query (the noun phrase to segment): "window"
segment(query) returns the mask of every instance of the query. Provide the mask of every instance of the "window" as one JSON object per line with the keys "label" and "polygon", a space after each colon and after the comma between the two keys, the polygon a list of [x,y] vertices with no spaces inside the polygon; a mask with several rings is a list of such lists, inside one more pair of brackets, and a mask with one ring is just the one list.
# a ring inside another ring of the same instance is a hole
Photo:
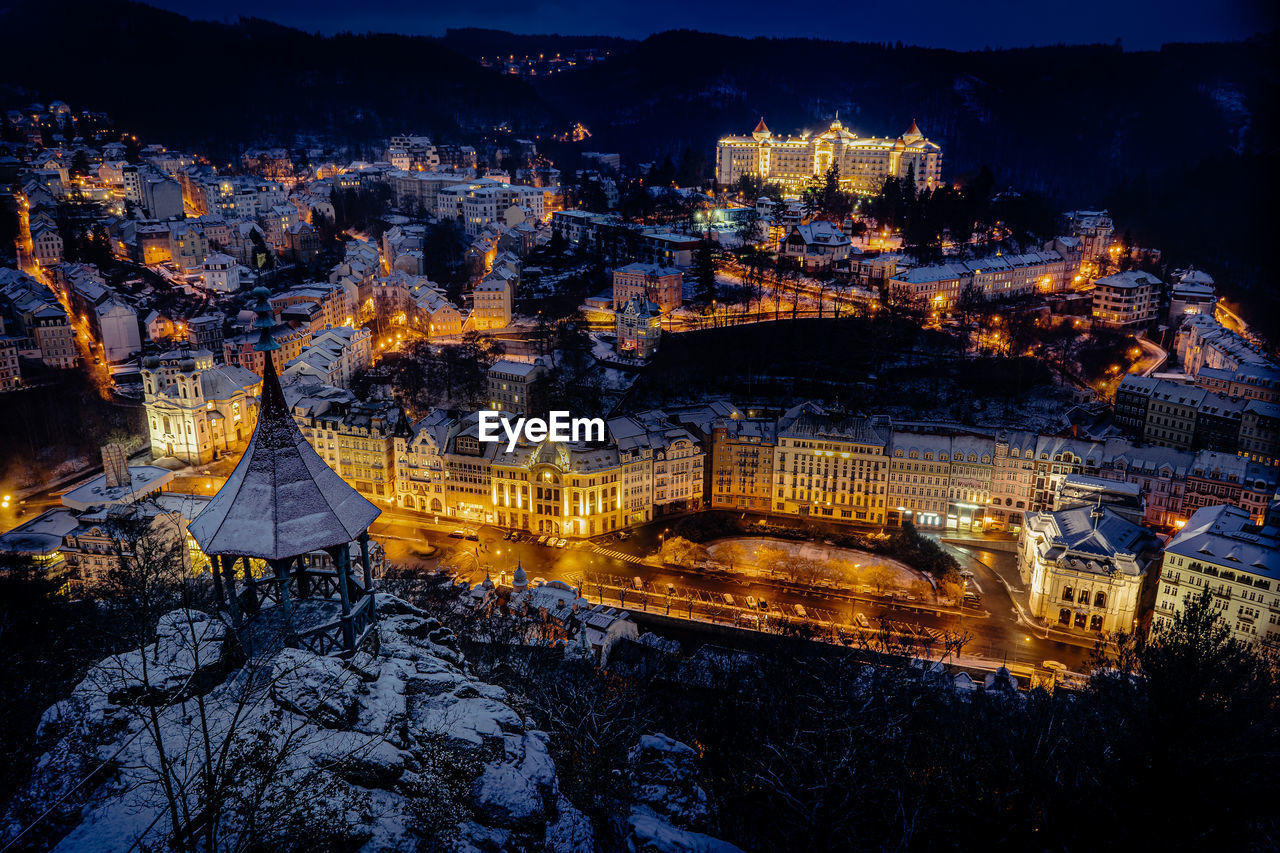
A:
{"label": "window", "polygon": [[1106,607],[1106,596],[1105,592],[1100,591],[1095,593],[1094,600],[1094,607]]}
{"label": "window", "polygon": [[1070,625],[1071,611],[1066,608],[1061,608],[1059,614],[1058,623],[1064,625]]}
{"label": "window", "polygon": [[1063,589],[1062,600],[1066,602],[1070,602],[1074,601],[1074,591],[1072,587],[1067,587]]}

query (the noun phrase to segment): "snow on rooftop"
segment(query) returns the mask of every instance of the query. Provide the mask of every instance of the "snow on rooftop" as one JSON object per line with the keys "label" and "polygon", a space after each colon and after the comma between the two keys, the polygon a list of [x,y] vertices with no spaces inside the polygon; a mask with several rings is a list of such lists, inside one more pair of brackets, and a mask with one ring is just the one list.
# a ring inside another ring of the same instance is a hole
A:
{"label": "snow on rooftop", "polygon": [[381,511],[349,485],[318,456],[299,430],[287,406],[271,358],[264,359],[263,399],[259,419],[249,446],[225,485],[191,524],[189,530],[206,554],[242,555],[267,559],[281,559],[349,542],[365,531]]}
{"label": "snow on rooftop", "polygon": [[114,487],[106,486],[106,473],[62,495],[61,503],[68,508],[82,511],[94,506],[111,506],[131,503],[148,494],[161,488],[175,477],[174,472],[158,466],[129,466],[130,483]]}

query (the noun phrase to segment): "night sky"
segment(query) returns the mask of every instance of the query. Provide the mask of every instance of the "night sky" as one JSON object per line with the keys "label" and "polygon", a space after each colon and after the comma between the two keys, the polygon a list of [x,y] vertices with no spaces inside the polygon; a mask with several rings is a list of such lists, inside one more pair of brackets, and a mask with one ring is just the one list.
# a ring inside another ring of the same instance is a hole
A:
{"label": "night sky", "polygon": [[684,0],[631,0],[622,3],[593,0],[490,0],[482,3],[394,0],[365,4],[345,0],[217,0],[152,0],[152,4],[200,19],[229,20],[248,14],[314,32],[377,31],[438,35],[450,27],[480,26],[522,33],[602,34],[638,38],[668,29],[685,28],[743,36],[761,35],[819,37],[853,41],[894,42],[964,50],[1064,43],[1112,43],[1119,37],[1126,49],[1151,49],[1167,42],[1236,40],[1275,27],[1273,4],[1267,0],[1075,0],[1055,4],[1040,0],[992,0],[983,4],[958,0],[917,0],[913,2],[786,3],[779,0],[721,0],[715,3]]}

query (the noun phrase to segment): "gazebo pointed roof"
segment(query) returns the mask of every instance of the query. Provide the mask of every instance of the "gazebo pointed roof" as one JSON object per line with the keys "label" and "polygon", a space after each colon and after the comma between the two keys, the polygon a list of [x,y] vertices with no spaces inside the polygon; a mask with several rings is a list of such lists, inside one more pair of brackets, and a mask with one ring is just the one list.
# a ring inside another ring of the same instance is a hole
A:
{"label": "gazebo pointed roof", "polygon": [[916,119],[914,117],[908,131],[904,134],[902,138],[909,141],[923,139],[924,137],[918,126]]}
{"label": "gazebo pointed roof", "polygon": [[769,129],[766,124],[762,115],[759,121],[753,132],[754,133],[770,133]]}
{"label": "gazebo pointed roof", "polygon": [[265,289],[259,289],[259,320],[254,324],[262,329],[262,339],[255,348],[266,352],[259,418],[249,446],[226,483],[188,527],[204,553],[281,559],[348,543],[365,531],[381,511],[349,485],[320,458],[299,430],[287,406],[270,352],[280,346],[270,337],[270,310],[265,301]]}

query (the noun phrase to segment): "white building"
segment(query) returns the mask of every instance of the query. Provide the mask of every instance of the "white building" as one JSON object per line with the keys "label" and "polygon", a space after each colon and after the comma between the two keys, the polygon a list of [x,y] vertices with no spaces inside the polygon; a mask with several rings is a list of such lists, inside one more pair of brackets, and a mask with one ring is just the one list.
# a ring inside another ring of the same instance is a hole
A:
{"label": "white building", "polygon": [[239,266],[236,259],[224,253],[218,252],[205,258],[201,266],[202,281],[205,288],[218,293],[231,293],[239,290],[240,283]]}
{"label": "white building", "polygon": [[1207,589],[1213,594],[1212,605],[1231,629],[1233,637],[1244,642],[1274,645],[1280,641],[1280,526],[1273,520],[1265,526],[1255,524],[1248,511],[1234,506],[1221,505],[1198,509],[1173,539],[1167,543],[1161,568],[1152,624],[1153,633],[1168,626],[1188,596],[1197,596]]}
{"label": "white building", "polygon": [[1160,549],[1159,540],[1148,530],[1130,521],[1105,505],[1080,506],[1055,512],[1027,513],[1018,544],[1019,573],[1029,592],[1030,614],[1061,630],[1101,633],[1133,630],[1145,575]]}
{"label": "white building", "polygon": [[1092,307],[1093,321],[1101,325],[1117,327],[1144,326],[1155,320],[1158,297],[1163,287],[1162,282],[1148,273],[1137,271],[1129,271],[1100,278],[1095,283]]}
{"label": "white building", "polygon": [[157,358],[148,358],[143,361],[144,409],[152,451],[155,457],[173,456],[189,464],[198,465],[212,461],[219,452],[236,449],[250,437],[256,417],[261,378],[244,367],[214,365],[212,352],[179,350]]}
{"label": "white building", "polygon": [[96,306],[97,323],[106,362],[113,364],[123,362],[140,352],[142,348],[139,322],[136,311],[121,299],[113,296]]}
{"label": "white building", "polygon": [[1169,311],[1170,323],[1176,325],[1183,316],[1201,314],[1214,316],[1217,300],[1214,280],[1209,274],[1199,270],[1190,269],[1180,275],[1172,287]]}
{"label": "white building", "polygon": [[460,210],[466,234],[471,237],[477,236],[490,224],[505,224],[505,213],[513,206],[527,208],[538,221],[542,220],[544,213],[544,198],[541,188],[507,184],[483,180],[460,196]]}
{"label": "white building", "polygon": [[848,258],[852,244],[850,239],[833,223],[825,221],[816,221],[805,225],[794,225],[780,244],[781,255],[797,260],[805,270],[828,268]]}

